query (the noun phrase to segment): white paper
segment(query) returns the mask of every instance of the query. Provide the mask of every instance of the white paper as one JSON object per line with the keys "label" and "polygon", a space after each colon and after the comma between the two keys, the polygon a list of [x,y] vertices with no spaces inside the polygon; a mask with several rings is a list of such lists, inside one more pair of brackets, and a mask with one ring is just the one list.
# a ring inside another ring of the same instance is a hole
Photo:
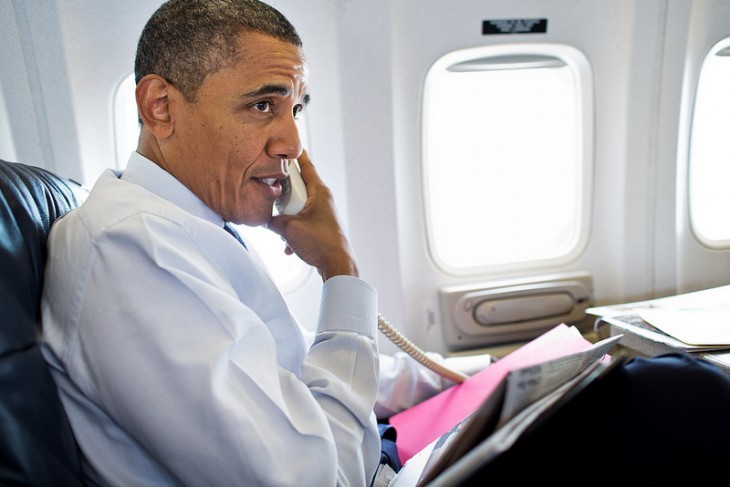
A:
{"label": "white paper", "polygon": [[651,300],[607,306],[586,309],[587,313],[602,317],[617,318],[628,315],[637,315],[655,328],[681,342],[693,346],[730,346],[730,284],[709,289]]}
{"label": "white paper", "polygon": [[674,309],[715,309],[726,308],[730,309],[730,285],[727,285],[699,291],[676,295],[650,300],[589,308],[585,311],[591,315],[614,317],[629,314],[638,314],[640,310],[645,309],[661,308]]}
{"label": "white paper", "polygon": [[638,315],[648,323],[669,335],[685,343],[698,346],[721,345],[730,345],[730,308],[689,309],[681,308],[677,309],[667,308],[640,309]]}

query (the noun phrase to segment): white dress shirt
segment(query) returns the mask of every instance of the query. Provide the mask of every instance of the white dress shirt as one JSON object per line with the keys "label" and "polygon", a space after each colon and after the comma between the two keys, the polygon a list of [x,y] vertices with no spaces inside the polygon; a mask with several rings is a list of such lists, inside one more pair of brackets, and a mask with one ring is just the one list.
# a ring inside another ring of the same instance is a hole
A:
{"label": "white dress shirt", "polygon": [[324,283],[318,326],[313,344],[308,347],[296,322],[253,249],[246,251],[223,227],[224,221],[172,176],[138,154],[133,154],[124,173],[106,172],[95,185],[85,204],[56,222],[49,238],[49,255],[43,300],[44,355],[49,363],[90,476],[103,484],[129,486],[164,485],[296,485],[301,486],[366,485],[379,461],[379,437],[373,412],[378,382],[378,356],[376,342],[376,293],[368,283],[353,277],[337,276]]}

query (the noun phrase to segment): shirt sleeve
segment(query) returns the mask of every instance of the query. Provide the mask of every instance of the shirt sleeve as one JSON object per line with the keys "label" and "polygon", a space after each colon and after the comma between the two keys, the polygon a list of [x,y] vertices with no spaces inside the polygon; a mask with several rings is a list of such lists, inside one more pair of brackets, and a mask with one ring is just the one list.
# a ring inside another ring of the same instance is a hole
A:
{"label": "shirt sleeve", "polygon": [[[317,336],[301,363],[301,376],[280,366],[277,357],[287,345],[271,336],[266,320],[275,320],[243,305],[224,270],[208,259],[188,230],[166,220],[153,218],[148,221],[127,221],[106,232],[95,244],[84,271],[86,284],[78,296],[79,329],[68,351],[69,369],[86,397],[92,398],[108,434],[153,467],[179,483],[191,485],[366,485],[379,462],[379,439],[373,411],[378,381],[378,358],[376,342],[376,295],[371,285],[352,277],[332,278],[324,285]],[[102,470],[121,468],[101,461],[93,466],[108,478],[129,478],[130,472]],[[242,276],[256,286],[253,276]],[[105,453],[87,452],[92,458]]]}
{"label": "shirt sleeve", "polygon": [[[392,355],[381,355],[380,360],[380,381],[375,409],[375,413],[379,419],[385,419],[422,401],[429,398],[453,384],[452,382],[442,378],[403,352],[397,352]],[[440,355],[428,352],[428,356],[435,360],[443,359]]]}

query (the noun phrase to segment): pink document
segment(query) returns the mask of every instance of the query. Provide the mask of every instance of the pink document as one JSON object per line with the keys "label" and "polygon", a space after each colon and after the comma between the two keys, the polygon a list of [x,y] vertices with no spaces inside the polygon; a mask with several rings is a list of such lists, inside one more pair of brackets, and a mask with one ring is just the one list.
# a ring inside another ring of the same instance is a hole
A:
{"label": "pink document", "polygon": [[462,383],[454,386],[423,402],[390,418],[390,424],[394,426],[397,432],[397,444],[400,458],[403,463],[439,437],[450,430],[478,408],[481,404],[492,392],[509,371],[589,349],[592,344],[573,329],[561,324],[494,363]]}

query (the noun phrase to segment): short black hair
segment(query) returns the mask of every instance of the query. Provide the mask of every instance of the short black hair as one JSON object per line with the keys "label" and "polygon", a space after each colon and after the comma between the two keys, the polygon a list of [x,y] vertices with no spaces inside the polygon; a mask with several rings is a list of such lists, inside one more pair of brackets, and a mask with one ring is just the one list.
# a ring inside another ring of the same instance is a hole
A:
{"label": "short black hair", "polygon": [[297,46],[302,47],[301,39],[292,25],[278,10],[257,0],[168,0],[149,19],[140,36],[135,61],[135,83],[148,74],[156,74],[171,82],[190,101],[195,100],[197,92],[205,77],[229,65],[236,59],[238,35],[244,32],[258,32]]}

